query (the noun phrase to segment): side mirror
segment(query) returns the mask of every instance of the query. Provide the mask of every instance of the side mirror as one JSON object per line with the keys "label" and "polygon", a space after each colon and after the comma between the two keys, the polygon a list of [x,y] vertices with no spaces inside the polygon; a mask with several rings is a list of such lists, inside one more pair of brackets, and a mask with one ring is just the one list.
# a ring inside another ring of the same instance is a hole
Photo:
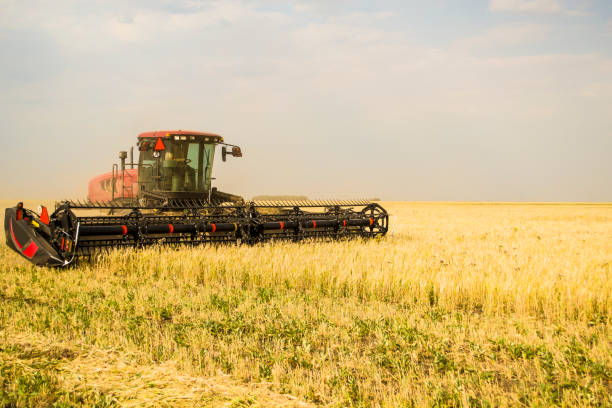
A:
{"label": "side mirror", "polygon": [[224,145],[222,148],[222,160],[225,162],[228,154],[234,157],[242,157],[242,153],[240,147],[236,146],[231,147],[233,148],[228,153],[226,145],[225,147]]}

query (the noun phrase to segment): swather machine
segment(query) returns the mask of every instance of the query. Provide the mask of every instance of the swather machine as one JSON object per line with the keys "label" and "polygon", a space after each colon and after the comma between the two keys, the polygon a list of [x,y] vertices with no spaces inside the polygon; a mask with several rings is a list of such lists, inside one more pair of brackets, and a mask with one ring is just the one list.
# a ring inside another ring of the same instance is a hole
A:
{"label": "swather machine", "polygon": [[240,147],[225,143],[221,136],[210,133],[179,130],[146,132],[138,136],[139,161],[134,162],[132,147],[129,163],[127,152],[119,152],[120,165],[114,164],[111,172],[95,177],[90,181],[88,200],[83,202],[66,201],[56,203],[55,211],[51,214],[42,206],[37,213],[24,207],[21,203],[5,210],[5,232],[8,246],[36,265],[64,266],[83,256],[89,256],[99,249],[121,247],[142,247],[156,244],[255,243],[276,240],[298,241],[311,238],[375,237],[385,235],[388,229],[388,213],[378,204],[367,200],[353,201],[342,200],[326,201],[245,201],[239,196],[222,192],[211,186],[212,168],[216,147],[221,146],[222,161],[226,161],[227,156],[242,157]]}

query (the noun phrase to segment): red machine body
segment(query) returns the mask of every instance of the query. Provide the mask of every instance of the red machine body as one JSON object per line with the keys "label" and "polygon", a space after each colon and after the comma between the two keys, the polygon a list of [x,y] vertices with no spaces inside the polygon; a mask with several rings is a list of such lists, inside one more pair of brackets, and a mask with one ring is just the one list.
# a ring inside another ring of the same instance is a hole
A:
{"label": "red machine body", "polygon": [[122,172],[116,173],[113,178],[113,172],[109,172],[104,174],[99,175],[90,180],[88,187],[88,200],[94,202],[110,202],[113,198],[113,179],[115,180],[114,193],[114,199],[123,198],[133,198],[137,196],[138,192],[138,169],[126,169],[124,178],[120,176]]}

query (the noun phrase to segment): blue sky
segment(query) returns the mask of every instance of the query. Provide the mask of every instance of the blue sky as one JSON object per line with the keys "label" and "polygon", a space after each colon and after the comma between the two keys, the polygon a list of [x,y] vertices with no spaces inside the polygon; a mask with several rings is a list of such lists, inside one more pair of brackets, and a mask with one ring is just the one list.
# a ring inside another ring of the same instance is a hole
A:
{"label": "blue sky", "polygon": [[244,148],[245,158],[216,164],[215,183],[220,189],[249,196],[260,194],[304,194],[314,197],[378,197],[400,200],[566,201],[612,201],[612,1],[580,0],[350,1],[136,1],[131,3],[107,1],[5,1],[0,2],[0,129],[6,157],[0,163],[3,174],[20,174],[0,180],[4,198],[85,196],[88,179],[109,170],[119,150],[128,149],[141,131],[176,128],[214,131]]}

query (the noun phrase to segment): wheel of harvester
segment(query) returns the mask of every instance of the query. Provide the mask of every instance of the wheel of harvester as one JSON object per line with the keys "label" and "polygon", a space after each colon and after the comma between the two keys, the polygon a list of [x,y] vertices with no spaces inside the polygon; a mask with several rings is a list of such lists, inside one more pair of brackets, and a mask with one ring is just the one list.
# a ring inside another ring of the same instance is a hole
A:
{"label": "wheel of harvester", "polygon": [[383,207],[376,203],[373,203],[366,206],[361,212],[364,216],[371,220],[370,225],[362,227],[362,234],[365,236],[384,235],[388,230],[388,214]]}

